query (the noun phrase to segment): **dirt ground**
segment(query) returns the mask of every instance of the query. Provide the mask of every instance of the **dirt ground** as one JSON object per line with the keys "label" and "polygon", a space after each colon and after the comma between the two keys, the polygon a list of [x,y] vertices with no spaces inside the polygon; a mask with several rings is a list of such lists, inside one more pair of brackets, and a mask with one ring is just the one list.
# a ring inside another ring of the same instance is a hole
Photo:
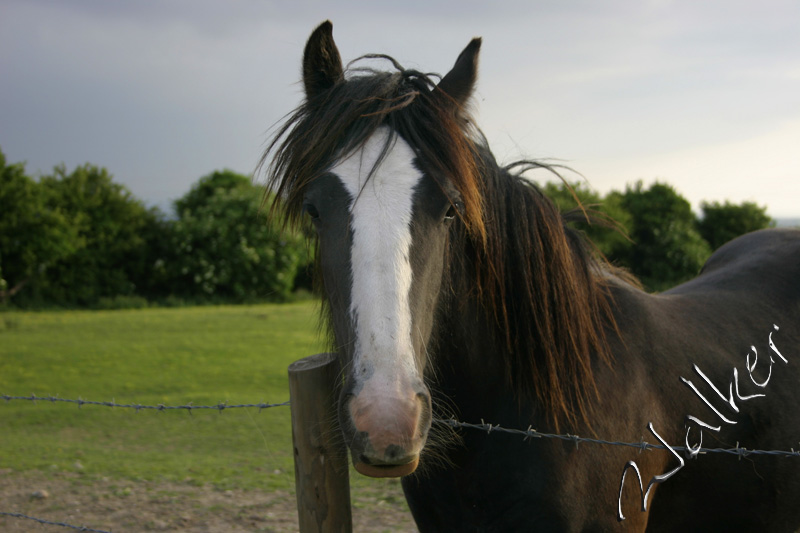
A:
{"label": "dirt ground", "polygon": [[[20,474],[0,470],[0,512],[18,513],[46,520],[118,533],[161,531],[194,533],[219,532],[223,533],[256,532],[296,532],[298,527],[295,497],[287,492],[267,492],[233,490],[221,491],[211,487],[167,482],[137,482],[104,479],[88,484],[73,474],[45,474],[33,472]],[[352,495],[354,532],[416,532],[413,521],[408,512],[398,484],[396,494],[383,488],[372,493],[363,489]],[[0,532],[11,533],[74,531],[67,528],[41,524],[30,520],[0,515]]]}

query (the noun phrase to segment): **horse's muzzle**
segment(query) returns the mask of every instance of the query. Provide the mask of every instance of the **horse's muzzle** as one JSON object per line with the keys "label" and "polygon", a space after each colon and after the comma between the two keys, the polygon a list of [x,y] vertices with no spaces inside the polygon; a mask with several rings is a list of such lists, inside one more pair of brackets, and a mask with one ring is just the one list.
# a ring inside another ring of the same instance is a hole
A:
{"label": "horse's muzzle", "polygon": [[355,469],[361,474],[372,477],[400,477],[413,473],[418,466],[420,454],[425,444],[431,422],[431,404],[430,395],[426,388],[418,386],[417,390],[409,389],[405,394],[378,394],[365,388],[357,396],[349,395],[345,399],[343,413],[348,419],[342,428],[350,428],[351,434],[345,433],[350,449]]}

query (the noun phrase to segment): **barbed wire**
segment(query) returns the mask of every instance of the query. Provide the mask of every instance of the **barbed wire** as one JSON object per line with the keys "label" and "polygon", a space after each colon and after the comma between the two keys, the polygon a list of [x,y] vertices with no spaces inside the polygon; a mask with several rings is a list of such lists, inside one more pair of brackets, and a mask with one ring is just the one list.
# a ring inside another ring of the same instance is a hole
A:
{"label": "barbed wire", "polygon": [[[472,429],[481,431],[502,433],[520,436],[527,440],[534,438],[547,438],[573,442],[576,446],[580,443],[629,447],[643,451],[655,449],[666,450],[664,445],[648,443],[642,439],[638,442],[613,441],[568,434],[557,434],[541,432],[532,428],[522,429],[506,428],[482,421],[478,424],[463,422],[452,419],[434,419],[433,422],[456,428]],[[44,396],[13,396],[2,394],[0,398],[8,402],[14,400],[59,402],[77,404],[79,408],[85,405],[133,409],[137,411],[144,410],[186,410],[190,413],[198,409],[223,411],[227,409],[246,408],[257,408],[261,411],[266,408],[289,406],[291,402],[238,404],[232,405],[222,402],[215,405],[205,405],[197,406],[190,404],[169,406],[162,404],[153,405],[133,404],[120,404],[113,401],[92,401],[80,399],[67,399],[52,395]],[[800,450],[762,450],[740,447],[737,442],[737,447],[731,448],[689,448],[682,446],[670,446],[671,450],[704,454],[711,453],[722,453],[736,455],[741,459],[750,455],[765,455],[791,457],[800,457]]]}
{"label": "barbed wire", "polygon": [[230,405],[224,402],[221,402],[215,405],[202,405],[196,406],[191,403],[183,405],[176,405],[172,406],[161,404],[154,405],[132,404],[120,404],[113,401],[92,401],[80,399],[66,399],[55,396],[36,396],[34,393],[29,396],[11,396],[3,394],[0,398],[8,402],[13,400],[42,401],[70,403],[77,404],[79,408],[85,405],[90,405],[119,408],[133,409],[137,412],[141,410],[155,410],[159,411],[176,410],[187,410],[191,416],[192,410],[216,410],[221,412],[227,409],[248,408],[258,408],[260,411],[267,408],[288,406],[291,402],[271,403],[241,404]]}
{"label": "barbed wire", "polygon": [[[637,449],[641,452],[649,450],[667,450],[668,446],[648,443],[643,438],[638,442],[629,442],[613,441],[568,434],[557,434],[541,432],[529,426],[526,430],[503,427],[486,422],[476,423],[462,422],[453,418],[449,419],[433,419],[434,423],[446,425],[454,429],[467,429],[484,431],[488,434],[501,433],[519,436],[527,441],[533,438],[545,438],[573,442],[577,448],[580,443],[628,447]],[[133,409],[137,412],[144,410],[166,411],[171,410],[187,410],[191,416],[192,410],[216,410],[221,413],[226,409],[249,408],[258,408],[259,412],[266,408],[289,406],[291,402],[238,404],[230,405],[224,402],[213,405],[202,405],[196,406],[190,403],[183,405],[147,405],[135,403],[121,404],[114,401],[93,401],[80,399],[68,399],[50,395],[46,396],[14,396],[2,394],[0,398],[8,403],[13,400],[37,402],[66,403],[76,404],[80,408],[84,405],[129,409]],[[693,456],[710,453],[724,453],[738,456],[740,460],[751,455],[762,455],[792,457],[800,457],[800,450],[762,450],[740,447],[737,441],[736,448],[687,448],[683,446],[669,446],[673,451],[688,452]],[[42,524],[59,526],[85,532],[108,533],[112,532],[32,517],[20,513],[0,512],[0,516],[28,519]]]}
{"label": "barbed wire", "polygon": [[110,531],[102,530],[90,528],[86,526],[77,526],[61,522],[56,522],[29,516],[20,513],[4,512],[0,512],[0,516],[7,516],[15,518],[26,519],[31,520],[46,525],[53,525],[85,532],[104,533],[113,533]]}
{"label": "barbed wire", "polygon": [[[493,432],[511,434],[521,436],[526,440],[533,438],[545,438],[556,439],[573,442],[577,448],[579,443],[587,443],[638,448],[640,452],[653,449],[668,450],[667,446],[648,443],[642,439],[638,443],[613,441],[601,439],[583,437],[567,434],[555,434],[539,432],[530,426],[527,430],[505,428],[500,426],[486,423],[482,420],[480,424],[461,422],[454,419],[434,419],[435,422],[444,424],[454,428],[464,428],[485,431],[488,435]],[[683,446],[669,446],[673,451],[689,452],[693,454],[722,453],[737,455],[741,459],[750,455],[765,455],[791,457],[800,457],[800,451],[793,448],[789,450],[767,450],[749,449],[739,446],[737,441],[736,448],[687,448]]]}

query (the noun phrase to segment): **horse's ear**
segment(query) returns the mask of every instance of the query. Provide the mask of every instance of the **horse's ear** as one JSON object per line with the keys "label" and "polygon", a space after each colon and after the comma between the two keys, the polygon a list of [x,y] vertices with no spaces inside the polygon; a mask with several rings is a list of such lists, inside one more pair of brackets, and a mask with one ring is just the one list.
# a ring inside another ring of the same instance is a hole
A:
{"label": "horse's ear", "polygon": [[472,94],[477,80],[478,56],[482,41],[481,38],[474,38],[461,53],[458,57],[452,69],[445,75],[436,87],[441,90],[462,106],[466,104]]}
{"label": "horse's ear", "polygon": [[303,62],[303,80],[307,99],[311,99],[330,88],[343,78],[343,67],[339,52],[333,39],[331,21],[325,21],[315,29],[309,38],[304,51]]}

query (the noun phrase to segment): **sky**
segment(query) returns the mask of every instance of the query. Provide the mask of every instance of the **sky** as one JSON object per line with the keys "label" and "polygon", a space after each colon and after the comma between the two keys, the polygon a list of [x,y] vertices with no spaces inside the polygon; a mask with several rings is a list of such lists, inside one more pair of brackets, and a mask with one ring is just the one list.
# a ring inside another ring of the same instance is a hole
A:
{"label": "sky", "polygon": [[0,147],[9,162],[25,162],[29,175],[43,175],[62,162],[69,169],[87,162],[105,167],[145,203],[166,209],[200,177],[222,168],[252,174],[277,123],[303,99],[299,65],[306,39],[321,21],[332,20],[335,38],[345,62],[367,53],[387,53],[405,66],[445,74],[472,37],[483,36],[474,112],[497,158],[503,163],[522,158],[552,159],[576,169],[596,192],[621,190],[638,180],[668,182],[698,210],[701,201],[754,201],[775,218],[800,218],[800,3],[793,0],[668,1],[423,1],[385,2],[371,1],[169,0],[0,0]]}

